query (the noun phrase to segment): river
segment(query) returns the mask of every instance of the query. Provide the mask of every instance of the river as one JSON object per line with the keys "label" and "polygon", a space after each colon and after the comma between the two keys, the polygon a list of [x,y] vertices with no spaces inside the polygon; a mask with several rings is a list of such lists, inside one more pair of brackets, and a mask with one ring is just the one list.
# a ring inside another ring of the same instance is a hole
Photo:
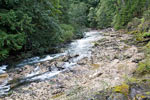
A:
{"label": "river", "polygon": [[[16,69],[23,67],[26,65],[30,64],[34,64],[42,62],[48,61],[59,58],[59,57],[64,56],[68,56],[68,55],[73,57],[63,64],[63,68],[65,69],[59,70],[55,69],[51,70],[47,70],[47,71],[41,73],[40,68],[39,66],[36,66],[32,72],[27,74],[25,77],[18,81],[20,84],[28,82],[39,81],[41,81],[49,79],[58,74],[60,74],[59,73],[72,68],[76,65],[77,65],[77,61],[78,61],[85,57],[90,57],[91,55],[91,51],[93,44],[94,46],[94,41],[96,41],[102,38],[101,32],[100,31],[92,30],[94,31],[86,32],[84,38],[80,39],[74,40],[69,44],[63,53],[53,54],[47,55],[43,57],[35,57],[24,60],[19,64],[16,65]],[[0,84],[0,96],[2,96],[8,94],[8,93],[11,88],[11,84],[7,84],[9,83],[9,80],[14,80],[9,77],[9,76],[3,79],[2,78],[3,74],[7,74],[7,65],[2,65],[4,66],[0,66],[0,79],[2,80]],[[78,56],[73,56],[76,55]]]}

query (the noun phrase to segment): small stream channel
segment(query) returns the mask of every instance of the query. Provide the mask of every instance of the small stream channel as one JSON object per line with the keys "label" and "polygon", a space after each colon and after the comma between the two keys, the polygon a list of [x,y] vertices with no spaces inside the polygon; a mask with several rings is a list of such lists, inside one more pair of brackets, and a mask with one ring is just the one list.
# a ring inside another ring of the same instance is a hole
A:
{"label": "small stream channel", "polygon": [[[68,61],[63,64],[63,68],[65,69],[59,70],[55,69],[50,71],[45,71],[47,72],[40,73],[40,69],[41,70],[39,66],[35,66],[34,70],[30,73],[28,73],[25,77],[18,81],[18,84],[28,83],[36,81],[43,81],[51,78],[64,71],[72,68],[76,65],[78,61],[85,57],[90,57],[91,55],[91,51],[93,44],[94,46],[94,41],[96,41],[102,38],[101,32],[94,30],[96,31],[85,32],[85,34],[84,38],[75,40],[70,43],[67,47],[65,51],[62,53],[47,55],[46,56],[41,58],[39,57],[35,57],[24,60],[19,64],[17,65],[16,66],[17,69],[25,66],[26,65],[30,64],[34,64],[47,61],[52,61],[50,60],[56,59],[62,56],[67,56],[69,55],[74,57],[68,60],[70,61]],[[7,75],[7,65],[2,65],[4,66],[0,66],[0,96],[2,96],[8,94],[8,93],[11,88],[11,84],[8,84],[10,79],[12,79],[8,76]],[[73,55],[77,55],[78,56],[73,56]]]}

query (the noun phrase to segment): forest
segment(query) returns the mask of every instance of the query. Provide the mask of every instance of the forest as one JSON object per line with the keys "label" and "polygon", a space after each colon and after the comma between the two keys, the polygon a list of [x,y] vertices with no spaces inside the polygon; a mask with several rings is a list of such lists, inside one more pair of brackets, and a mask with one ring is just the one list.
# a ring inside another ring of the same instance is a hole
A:
{"label": "forest", "polygon": [[145,38],[150,36],[149,30],[150,22],[150,0],[0,0],[0,61],[4,61],[10,57],[15,55],[15,58],[22,58],[31,57],[34,55],[41,55],[43,54],[59,52],[59,47],[68,42],[74,39],[83,37],[83,32],[88,28],[100,29],[104,29],[109,27],[113,27],[117,30],[122,29],[127,29],[131,33],[135,33],[141,36],[140,39]]}
{"label": "forest", "polygon": [[150,100],[150,0],[0,0],[0,100]]}

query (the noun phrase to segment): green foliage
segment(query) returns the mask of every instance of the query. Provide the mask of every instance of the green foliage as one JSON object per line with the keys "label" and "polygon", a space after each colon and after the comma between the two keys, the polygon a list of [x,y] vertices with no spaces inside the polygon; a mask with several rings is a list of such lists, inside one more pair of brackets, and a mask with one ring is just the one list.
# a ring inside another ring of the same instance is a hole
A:
{"label": "green foliage", "polygon": [[137,73],[142,75],[147,74],[149,74],[150,72],[150,59],[146,59],[144,62],[140,62],[138,67],[136,71],[137,71]]}
{"label": "green foliage", "polygon": [[143,1],[139,0],[131,0],[133,1],[129,0],[123,0],[124,2],[125,3],[121,2],[117,2],[118,4],[117,8],[117,12],[114,18],[113,24],[116,30],[117,29],[124,28],[128,23],[128,22],[132,20],[132,18],[141,16],[145,8],[146,0],[141,0]]}
{"label": "green foliage", "polygon": [[96,19],[98,26],[96,27],[100,28],[104,28],[111,27],[111,24],[113,20],[112,20],[115,14],[116,8],[114,4],[116,2],[113,0],[101,0],[97,8],[96,9]]}
{"label": "green foliage", "polygon": [[93,28],[97,27],[96,17],[96,13],[94,8],[92,6],[89,10],[88,19],[90,28],[91,27],[95,27]]}
{"label": "green foliage", "polygon": [[143,37],[150,37],[150,32],[145,32],[143,35]]}
{"label": "green foliage", "polygon": [[0,3],[0,41],[1,45],[0,46],[0,50],[1,54],[0,59],[1,60],[8,57],[9,53],[11,55],[19,50],[26,52],[27,51],[32,51],[34,55],[35,54],[47,52],[54,46],[58,45],[61,41],[60,42],[60,37],[62,33],[62,30],[59,24],[58,19],[59,14],[61,13],[59,9],[60,7],[59,0],[52,1],[48,0],[34,0],[36,1],[28,0],[4,0],[6,1],[1,0]]}
{"label": "green foliage", "polygon": [[115,29],[125,28],[127,25],[127,29],[135,33],[140,33],[140,39],[143,39],[143,37],[149,37],[150,23],[150,8],[149,4],[150,4],[149,0],[0,0],[0,62],[6,58],[10,55],[14,55],[23,52],[22,54],[26,53],[31,52],[31,55],[37,55],[54,51],[57,46],[63,43],[70,41],[75,38],[83,37],[83,32],[86,27],[96,28],[100,28],[115,27]]}
{"label": "green foliage", "polygon": [[[31,16],[30,18],[27,14],[23,14],[23,12],[16,11],[12,10],[3,9],[1,10],[0,11],[0,61],[3,60],[8,57],[9,53],[12,51],[16,51],[21,49],[26,42],[26,33],[27,31],[30,32],[29,30],[31,29],[32,31]],[[11,2],[6,1],[8,5],[10,2],[12,7],[13,3]]]}
{"label": "green foliage", "polygon": [[63,33],[62,40],[65,42],[72,40],[74,35],[74,29],[71,25],[63,24],[61,26],[64,31]]}
{"label": "green foliage", "polygon": [[75,1],[71,0],[39,0],[0,0],[0,61],[1,61],[8,57],[9,55],[18,54],[18,52],[23,52],[24,55],[25,51],[28,55],[28,52],[33,53],[30,55],[37,55],[45,53],[53,52],[57,46],[74,38],[81,37],[83,32],[80,30],[83,30],[87,24],[87,22],[88,2],[83,1],[79,0]]}
{"label": "green foliage", "polygon": [[69,18],[69,22],[77,29],[75,30],[79,30],[82,29],[85,25],[86,27],[87,21],[87,13],[86,13],[88,9],[87,4],[83,2],[78,2],[80,3],[74,3],[70,5],[70,9],[68,10]]}

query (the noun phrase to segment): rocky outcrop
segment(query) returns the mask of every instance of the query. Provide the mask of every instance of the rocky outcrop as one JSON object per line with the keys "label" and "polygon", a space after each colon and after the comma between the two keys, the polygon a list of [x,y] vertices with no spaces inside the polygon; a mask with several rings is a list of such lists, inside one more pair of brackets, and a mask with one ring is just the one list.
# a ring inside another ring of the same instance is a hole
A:
{"label": "rocky outcrop", "polygon": [[101,91],[100,91],[95,95],[91,98],[88,100],[150,100],[150,83],[148,82],[143,82],[141,83],[134,83],[130,84],[126,85],[128,84],[123,84],[119,86],[117,86],[113,88]]}
{"label": "rocky outcrop", "polygon": [[[77,62],[78,65],[72,69],[64,71],[65,72],[61,73],[52,79],[40,82],[34,82],[30,84],[25,85],[15,89],[15,91],[13,91],[13,94],[7,97],[3,98],[3,100],[12,100],[10,99],[19,100],[49,100],[47,99],[54,100],[89,100],[90,97],[91,99],[92,100],[128,100],[129,98],[123,93],[108,91],[105,92],[104,90],[120,85],[125,81],[125,77],[131,77],[135,71],[137,67],[137,63],[143,59],[144,55],[143,53],[139,52],[138,51],[137,47],[133,45],[129,45],[122,41],[130,39],[133,37],[130,35],[124,34],[120,34],[120,32],[116,32],[111,29],[107,30],[103,31],[103,39],[94,42],[93,49],[92,47],[91,53],[92,51],[92,56],[90,57],[86,57],[81,60]],[[63,66],[64,62],[68,61],[72,58],[69,56],[63,56],[53,61],[48,61],[36,64],[34,66],[30,66],[31,69],[33,69],[31,67],[40,67],[40,73],[44,72],[47,70],[59,70],[63,69]],[[129,90],[130,86],[125,85],[125,90]],[[29,71],[27,67],[25,70],[24,68],[22,72]],[[78,56],[77,54],[73,57]],[[135,89],[132,90],[132,94],[134,90]],[[18,75],[20,75],[21,71]],[[94,94],[97,93],[99,94]]]}

